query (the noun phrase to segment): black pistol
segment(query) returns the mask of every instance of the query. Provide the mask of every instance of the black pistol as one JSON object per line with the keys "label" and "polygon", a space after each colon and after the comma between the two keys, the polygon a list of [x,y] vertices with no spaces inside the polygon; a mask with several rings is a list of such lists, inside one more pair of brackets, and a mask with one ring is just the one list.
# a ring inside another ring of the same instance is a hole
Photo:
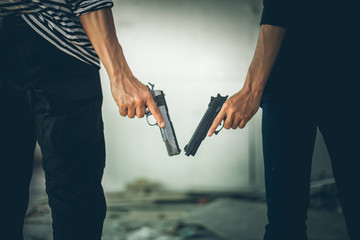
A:
{"label": "black pistol", "polygon": [[[160,111],[165,121],[165,127],[160,129],[161,134],[166,146],[168,153],[169,156],[178,155],[181,151],[181,150],[178,145],[177,139],[175,133],[169,114],[167,106],[165,99],[165,96],[162,90],[154,90],[154,85],[150,83],[148,84],[152,87],[147,86],[152,95],[152,96]],[[152,115],[150,111],[147,108],[146,113],[146,117],[148,124],[152,126],[157,125],[157,123],[153,124],[149,123],[148,117]]]}
{"label": "black pistol", "polygon": [[[211,97],[211,100],[208,106],[208,108],[201,120],[194,133],[188,144],[186,145],[184,149],[185,151],[185,155],[189,156],[190,155],[194,156],[201,143],[205,138],[215,118],[221,109],[228,96],[224,97],[217,93],[217,97]],[[222,128],[220,130],[216,131],[215,130],[215,134],[218,134]]]}

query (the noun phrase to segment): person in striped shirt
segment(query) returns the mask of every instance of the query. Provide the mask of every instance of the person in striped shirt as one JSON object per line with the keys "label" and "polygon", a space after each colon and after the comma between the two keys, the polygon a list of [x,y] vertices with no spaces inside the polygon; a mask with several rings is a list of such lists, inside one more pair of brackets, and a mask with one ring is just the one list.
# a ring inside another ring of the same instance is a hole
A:
{"label": "person in striped shirt", "polygon": [[101,113],[102,95],[99,77],[100,59],[106,69],[110,80],[112,93],[121,115],[131,118],[144,116],[146,106],[152,112],[159,126],[164,128],[164,121],[147,87],[134,77],[125,59],[122,48],[117,39],[111,10],[113,2],[109,0],[1,0],[0,5],[0,108],[1,112],[0,129],[0,147],[2,172],[0,182],[0,187],[5,195],[0,198],[0,206],[5,207],[0,213],[0,233],[12,240],[23,240],[23,224],[29,197],[29,187],[32,171],[32,162],[36,140],[41,148],[46,180],[46,190],[52,212],[54,240],[96,240],[101,239],[102,227],[106,212],[106,204],[101,182],[105,161],[105,153],[102,118]]}

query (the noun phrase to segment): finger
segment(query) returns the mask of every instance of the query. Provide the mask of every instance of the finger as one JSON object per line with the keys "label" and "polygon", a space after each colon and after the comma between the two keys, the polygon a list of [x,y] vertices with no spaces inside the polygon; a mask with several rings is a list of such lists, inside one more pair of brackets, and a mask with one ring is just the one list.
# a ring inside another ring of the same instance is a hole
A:
{"label": "finger", "polygon": [[130,108],[129,107],[127,113],[129,118],[134,118],[135,116],[135,108],[133,107]]}
{"label": "finger", "polygon": [[242,120],[242,119],[238,117],[239,118],[235,118],[232,125],[232,129],[237,129],[240,124]]}
{"label": "finger", "polygon": [[248,119],[242,119],[242,120],[239,125],[239,128],[243,129],[246,125],[248,121]]}
{"label": "finger", "polygon": [[221,110],[216,117],[213,122],[209,130],[207,135],[210,137],[211,137],[216,130],[217,128],[225,117],[226,116],[226,112],[223,110]]}
{"label": "finger", "polygon": [[152,97],[151,100],[150,98],[146,104],[146,105],[154,117],[159,127],[163,128],[164,126],[165,128],[165,121],[158,107]]}
{"label": "finger", "polygon": [[119,107],[119,112],[121,116],[125,117],[127,114],[127,108],[123,107]]}
{"label": "finger", "polygon": [[227,114],[227,116],[224,123],[224,128],[226,129],[230,129],[232,127],[234,118],[232,113],[229,117]]}
{"label": "finger", "polygon": [[138,106],[136,109],[136,115],[139,119],[140,118],[144,117],[145,113],[145,106]]}

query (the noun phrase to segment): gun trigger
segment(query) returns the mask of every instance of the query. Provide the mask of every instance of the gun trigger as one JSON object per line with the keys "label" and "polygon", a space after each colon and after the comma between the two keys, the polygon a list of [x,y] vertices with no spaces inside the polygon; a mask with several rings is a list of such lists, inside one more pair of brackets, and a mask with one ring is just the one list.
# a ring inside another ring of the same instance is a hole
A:
{"label": "gun trigger", "polygon": [[148,125],[153,126],[159,125],[157,123],[151,124],[153,123],[150,123],[148,119],[150,115],[151,117],[152,113],[148,110],[147,109],[145,113],[146,117],[146,122],[147,120]]}
{"label": "gun trigger", "polygon": [[220,124],[222,123],[219,124],[223,126],[218,130],[214,130],[216,131],[214,132],[216,136],[223,128],[224,126],[224,124]]}

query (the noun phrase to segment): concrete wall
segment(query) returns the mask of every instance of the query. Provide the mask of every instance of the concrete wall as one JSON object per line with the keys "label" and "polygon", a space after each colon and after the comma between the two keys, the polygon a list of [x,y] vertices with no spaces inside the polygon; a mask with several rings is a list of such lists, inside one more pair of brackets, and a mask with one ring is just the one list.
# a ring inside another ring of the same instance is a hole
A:
{"label": "concrete wall", "polygon": [[[171,116],[181,149],[185,146],[207,108],[210,98],[218,93],[225,95],[232,95],[242,87],[254,50],[258,33],[261,10],[261,0],[242,0],[238,1],[220,0],[116,0],[113,9],[118,37],[134,75],[144,83],[150,82],[155,84],[156,88],[164,91]],[[107,191],[123,190],[129,182],[141,177],[160,182],[168,189],[177,190],[203,189],[220,190],[238,190],[252,185],[263,189],[263,176],[260,126],[261,122],[261,109],[244,130],[223,130],[219,135],[204,140],[195,157],[186,157],[183,151],[180,156],[168,157],[158,128],[148,126],[145,119],[129,119],[121,117],[111,96],[109,82],[103,67],[101,73],[104,96],[103,112],[104,116],[107,153],[107,165],[104,178],[104,186]]]}

